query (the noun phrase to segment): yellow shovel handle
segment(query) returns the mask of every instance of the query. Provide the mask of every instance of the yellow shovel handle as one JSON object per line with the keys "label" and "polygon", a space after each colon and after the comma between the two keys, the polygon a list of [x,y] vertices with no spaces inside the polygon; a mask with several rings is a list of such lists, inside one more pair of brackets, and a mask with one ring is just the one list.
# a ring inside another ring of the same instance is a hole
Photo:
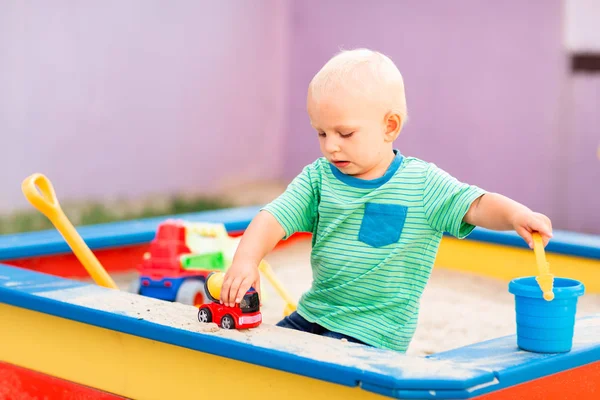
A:
{"label": "yellow shovel handle", "polygon": [[534,251],[539,272],[540,275],[547,274],[549,273],[548,263],[545,256],[545,252],[544,248],[543,241],[540,234],[535,231],[532,235],[534,247]]}
{"label": "yellow shovel handle", "polygon": [[50,220],[66,241],[76,256],[96,283],[101,286],[109,288],[117,289],[117,286],[75,229],[66,216],[60,206],[51,183],[44,175],[37,173],[26,178],[22,184],[22,191],[29,202]]}
{"label": "yellow shovel handle", "polygon": [[550,301],[554,299],[553,284],[554,278],[549,269],[549,264],[546,259],[543,242],[539,233],[535,232],[532,235],[534,246],[534,252],[539,273],[536,280],[543,293],[543,297],[545,300]]}
{"label": "yellow shovel handle", "polygon": [[273,273],[271,268],[269,264],[264,260],[259,264],[259,269],[267,278],[278,293],[283,299],[286,303],[284,314],[287,315],[291,314],[292,312],[296,310],[296,306],[293,300]]}

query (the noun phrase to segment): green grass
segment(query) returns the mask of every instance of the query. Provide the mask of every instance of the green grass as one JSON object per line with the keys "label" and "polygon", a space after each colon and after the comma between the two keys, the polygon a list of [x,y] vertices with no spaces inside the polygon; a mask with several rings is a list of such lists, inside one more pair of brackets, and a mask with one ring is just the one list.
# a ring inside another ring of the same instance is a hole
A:
{"label": "green grass", "polygon": [[[112,209],[109,205],[98,203],[92,203],[76,206],[64,206],[63,210],[73,225],[90,225],[103,223],[154,217],[219,209],[231,207],[233,205],[215,198],[198,197],[189,199],[179,196],[175,196],[168,201],[166,205],[158,206],[153,206],[149,204],[144,205],[138,209],[125,211]],[[33,209],[29,211],[19,211],[6,216],[0,216],[0,234],[5,234],[53,229],[52,223],[39,211]]]}

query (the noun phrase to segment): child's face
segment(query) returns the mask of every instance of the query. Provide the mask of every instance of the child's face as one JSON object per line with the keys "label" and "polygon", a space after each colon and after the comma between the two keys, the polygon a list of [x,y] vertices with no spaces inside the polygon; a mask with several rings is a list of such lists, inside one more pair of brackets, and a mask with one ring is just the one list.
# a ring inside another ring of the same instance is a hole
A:
{"label": "child's face", "polygon": [[354,95],[341,92],[334,94],[328,94],[315,101],[309,93],[307,101],[307,108],[311,123],[319,135],[320,148],[323,155],[343,173],[364,179],[372,179],[380,177],[384,174],[393,158],[392,142],[397,132],[390,136],[390,122],[388,116],[382,108],[365,100],[361,101]]}

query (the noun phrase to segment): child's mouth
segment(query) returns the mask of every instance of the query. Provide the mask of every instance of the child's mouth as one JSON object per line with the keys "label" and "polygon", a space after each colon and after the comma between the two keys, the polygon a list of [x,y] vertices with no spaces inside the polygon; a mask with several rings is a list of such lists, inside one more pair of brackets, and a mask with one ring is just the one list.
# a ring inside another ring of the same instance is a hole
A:
{"label": "child's mouth", "polygon": [[341,168],[347,167],[350,163],[349,161],[333,161],[333,163],[336,167]]}

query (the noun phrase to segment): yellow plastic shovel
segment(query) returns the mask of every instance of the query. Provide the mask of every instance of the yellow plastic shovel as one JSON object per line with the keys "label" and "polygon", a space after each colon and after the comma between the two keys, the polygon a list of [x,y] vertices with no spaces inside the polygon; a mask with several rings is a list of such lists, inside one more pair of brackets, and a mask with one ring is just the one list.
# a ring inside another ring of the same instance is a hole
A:
{"label": "yellow plastic shovel", "polygon": [[296,310],[296,305],[292,298],[283,287],[279,280],[275,276],[269,264],[263,259],[259,265],[259,270],[264,274],[271,284],[282,298],[286,304],[284,311],[284,316],[288,316]]}
{"label": "yellow plastic shovel", "polygon": [[550,301],[554,299],[553,286],[553,282],[554,276],[550,272],[549,267],[549,263],[546,261],[543,241],[540,234],[536,232],[532,234],[537,265],[539,274],[536,278],[538,284],[543,293],[544,300]]}
{"label": "yellow plastic shovel", "polygon": [[41,174],[37,173],[26,178],[22,184],[22,191],[29,202],[49,219],[67,242],[76,256],[96,283],[101,286],[114,289],[118,289],[118,287],[72,225],[61,208],[56,196],[52,185],[48,178]]}

